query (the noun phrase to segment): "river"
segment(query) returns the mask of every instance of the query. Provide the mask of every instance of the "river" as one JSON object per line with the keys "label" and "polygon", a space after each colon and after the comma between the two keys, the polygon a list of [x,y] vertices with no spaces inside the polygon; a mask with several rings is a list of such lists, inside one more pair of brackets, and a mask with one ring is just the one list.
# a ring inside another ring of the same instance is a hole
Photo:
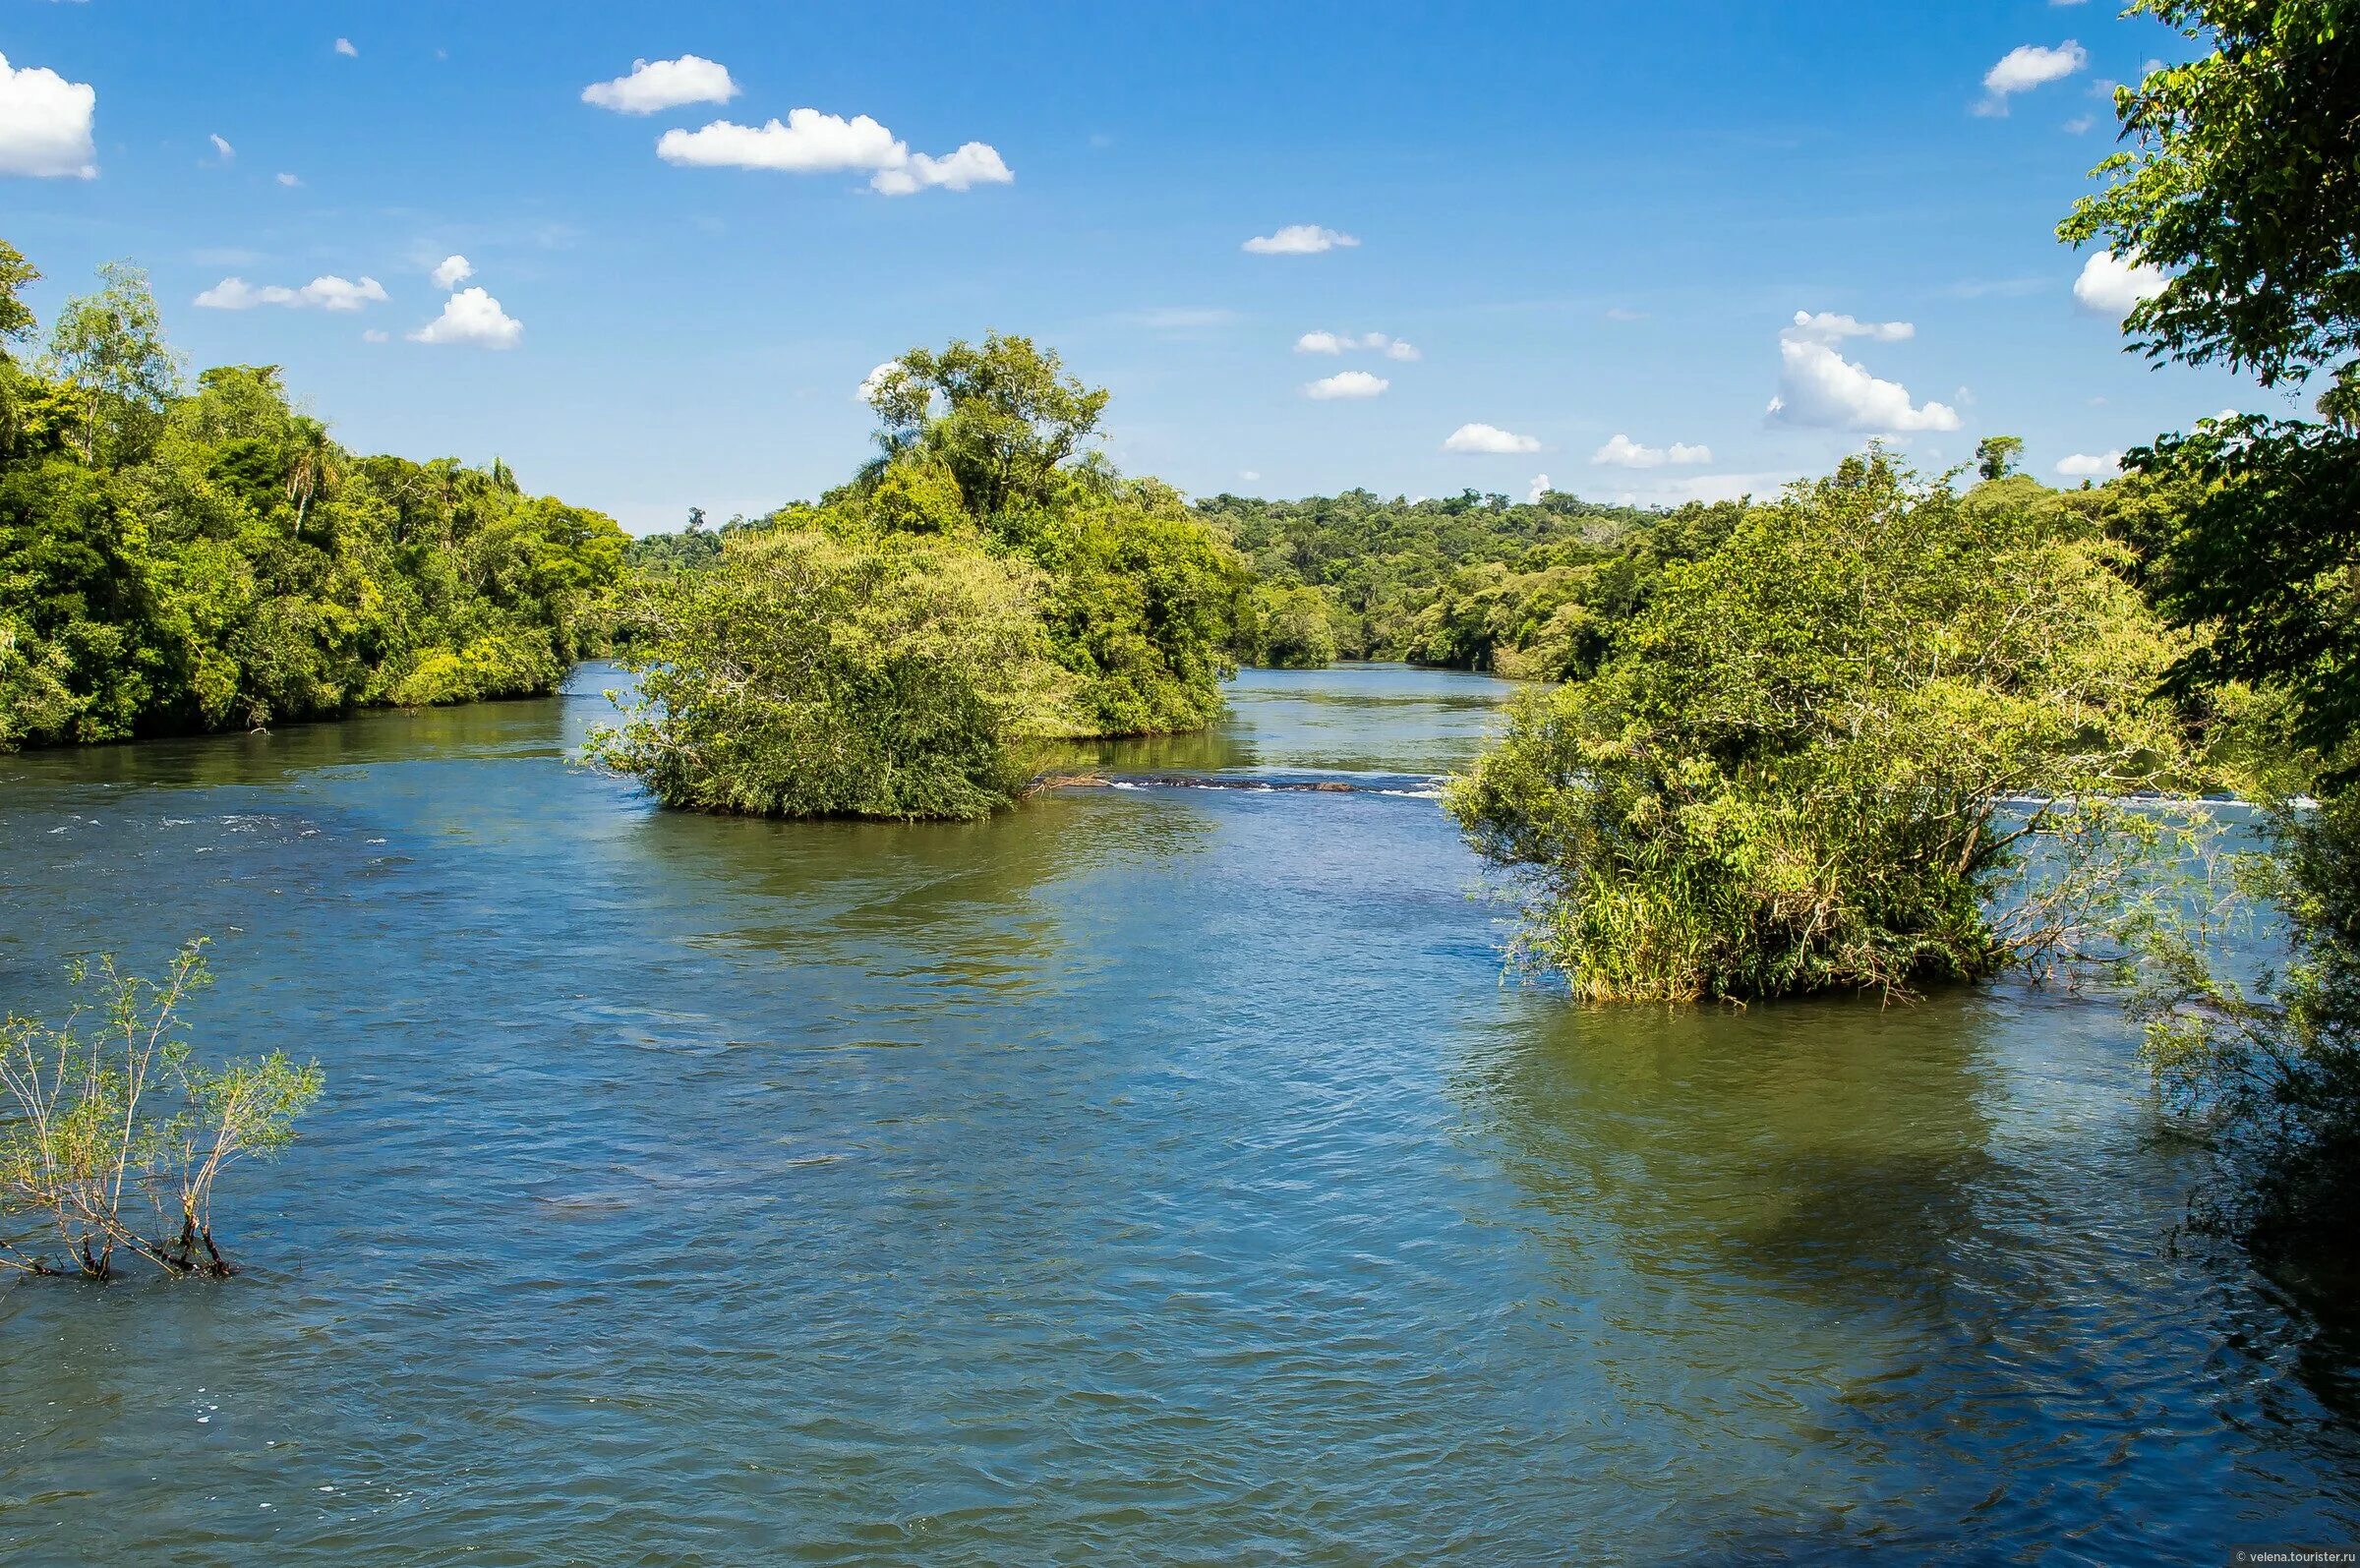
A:
{"label": "river", "polygon": [[783,824],[671,814],[568,760],[616,675],[588,668],[559,699],[367,716],[269,733],[0,757],[0,1008],[55,1014],[66,956],[107,949],[149,970],[185,936],[209,933],[218,983],[192,1012],[208,1051],[317,1056],[328,1090],[285,1160],[226,1179],[220,1230],[248,1271],[230,1282],[0,1285],[0,1552],[22,1561],[257,1562],[1730,1562],[1943,1554],[1955,1560],[2222,1563],[2230,1546],[2360,1537],[2360,1355],[2228,1257],[2173,1238],[2198,1163],[2158,1123],[2113,1001],[2011,986],[1919,1004],[1590,1010],[1502,976],[1503,915],[1426,786],[1496,728],[1506,687],[1476,675],[1350,668],[1242,676],[1216,734],[1100,748],[1110,771],[1376,784],[1354,793],[1154,786],[1059,790],[978,826]]}

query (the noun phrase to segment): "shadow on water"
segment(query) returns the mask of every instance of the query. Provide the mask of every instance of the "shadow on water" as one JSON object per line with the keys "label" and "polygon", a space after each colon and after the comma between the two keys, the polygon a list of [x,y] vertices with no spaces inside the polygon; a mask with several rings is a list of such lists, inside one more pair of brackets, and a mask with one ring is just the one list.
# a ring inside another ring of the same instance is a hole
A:
{"label": "shadow on water", "polygon": [[2053,1549],[2091,1561],[2212,1559],[2187,1540],[2183,1488],[2201,1488],[2236,1539],[2334,1539],[2360,1516],[2360,1441],[2334,1404],[2333,1360],[2236,1259],[2183,1252],[2173,1235],[2195,1162],[2175,1156],[2143,1107],[2110,1001],[2017,991],[1941,997],[1910,1009],[1817,1002],[1749,1011],[1545,1008],[1531,1026],[1472,1052],[1452,1084],[1518,1190],[1517,1221],[1539,1246],[1556,1317],[1580,1324],[1630,1399],[1670,1410],[1689,1445],[1665,1459],[1690,1502],[1680,1529],[1701,1561],[1842,1558],[1896,1544],[1996,1555]]}

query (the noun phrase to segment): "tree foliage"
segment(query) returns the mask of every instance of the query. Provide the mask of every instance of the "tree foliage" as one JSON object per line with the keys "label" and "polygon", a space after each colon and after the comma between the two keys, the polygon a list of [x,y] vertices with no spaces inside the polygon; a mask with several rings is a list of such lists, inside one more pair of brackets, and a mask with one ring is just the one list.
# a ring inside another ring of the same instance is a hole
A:
{"label": "tree foliage", "polygon": [[2095,242],[2169,273],[2161,291],[2130,312],[2125,330],[2153,357],[2204,363],[2217,358],[2272,384],[2336,366],[2360,350],[2360,258],[2351,241],[2360,230],[2360,7],[2347,0],[2133,0],[2131,12],[2149,14],[2207,48],[2195,60],[2151,70],[2139,85],[2117,89],[2117,110],[2129,146],[2096,166],[2108,189],[2081,200],[2058,232],[2075,245]]}
{"label": "tree foliage", "polygon": [[2214,1128],[2232,1181],[2210,1204],[2209,1222],[2267,1246],[2349,1265],[2347,1229],[2360,1178],[2360,7],[2347,0],[2141,0],[2135,7],[2180,29],[2207,50],[2188,63],[2157,68],[2116,97],[2129,147],[2097,168],[2109,188],[2081,202],[2058,231],[2071,242],[2096,241],[2167,270],[2168,282],[2130,314],[2124,330],[2154,358],[2226,362],[2270,385],[2330,373],[2321,425],[2251,418],[2216,419],[2129,454],[2133,488],[2170,499],[2130,519],[2147,548],[2146,582],[2166,613],[2193,636],[2173,674],[2182,693],[2216,693],[2235,685],[2284,705],[2289,728],[2316,756],[2325,803],[2279,798],[2270,849],[2234,862],[2230,919],[2266,911],[2289,937],[2289,962],[2246,985],[2222,974],[2212,954],[2216,912],[2142,914],[2146,965],[2139,1006],[2157,1072],[2183,1108]]}
{"label": "tree foliage", "polygon": [[442,702],[548,691],[599,633],[597,602],[620,576],[625,536],[608,517],[521,492],[507,470],[347,453],[321,423],[291,407],[274,367],[220,366],[180,387],[143,282],[117,268],[100,294],[69,306],[54,334],[47,376],[0,363],[0,746],[118,739],[333,715],[374,704]]}
{"label": "tree foliage", "polygon": [[[1586,997],[1605,999],[1754,998],[1853,987],[1896,994],[2071,951],[2110,835],[2144,831],[2103,799],[2155,781],[2179,754],[2178,719],[2152,691],[2178,648],[2121,573],[2120,550],[2070,511],[1921,485],[1885,455],[1872,452],[1768,505],[1750,507],[1713,552],[1672,566],[1594,676],[1523,697],[1504,741],[1451,787],[1447,803],[1479,852],[1525,875],[1535,894],[1527,944]],[[2016,877],[2036,847],[2052,877],[2036,890]],[[2011,817],[2008,797],[2035,802]]]}
{"label": "tree foliage", "polygon": [[[1384,499],[1364,490],[1283,502],[1223,494],[1198,502],[1198,514],[1227,529],[1272,593],[1301,588],[1321,595],[1328,637],[1341,658],[1391,659],[1536,678],[1561,678],[1596,668],[1618,627],[1646,596],[1665,562],[1690,557],[1718,541],[1737,512],[1733,505],[1688,505],[1667,513],[1590,503],[1556,492],[1524,504],[1473,492],[1443,499]],[[1293,600],[1297,621],[1310,614],[1308,602]],[[1251,642],[1240,646],[1247,658],[1265,658]]]}
{"label": "tree foliage", "polygon": [[816,530],[775,530],[733,536],[707,569],[647,576],[632,588],[624,613],[638,629],[628,660],[640,673],[639,698],[624,724],[595,737],[593,758],[641,779],[664,803],[694,809],[788,817],[977,818],[1009,804],[1025,780],[1015,738],[1061,728],[1069,677],[1054,664],[1039,610],[1044,583],[1039,571],[975,551],[912,540],[850,542]]}
{"label": "tree foliage", "polygon": [[794,816],[974,817],[1010,803],[1020,786],[1022,743],[1035,736],[1159,733],[1199,729],[1217,714],[1250,580],[1244,562],[1163,484],[1123,478],[1093,454],[1079,451],[1106,402],[1025,338],[991,336],[981,345],[909,351],[872,385],[882,456],[816,504],[796,504],[723,532],[710,549],[697,528],[638,547],[649,567],[624,601],[618,631],[643,680],[641,704],[599,753],[609,765],[641,776],[663,800],[700,808]]}

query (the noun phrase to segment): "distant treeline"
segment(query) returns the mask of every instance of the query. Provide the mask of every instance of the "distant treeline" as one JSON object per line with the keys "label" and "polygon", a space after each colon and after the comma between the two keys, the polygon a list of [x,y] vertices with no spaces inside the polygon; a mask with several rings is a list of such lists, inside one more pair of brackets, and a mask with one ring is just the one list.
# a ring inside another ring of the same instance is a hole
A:
{"label": "distant treeline", "polygon": [[221,366],[186,382],[142,273],[110,265],[99,293],[67,302],[32,365],[11,355],[38,326],[18,294],[37,273],[15,249],[0,242],[0,748],[203,731],[333,715],[372,705],[438,703],[549,691],[596,636],[596,604],[621,574],[626,537],[606,515],[524,494],[507,468],[352,454],[330,438],[325,424],[291,407],[275,367]]}
{"label": "distant treeline", "polygon": [[1337,658],[1402,661],[1556,680],[1589,672],[1605,657],[1617,627],[1644,602],[1665,562],[1707,552],[1729,534],[1741,512],[1736,503],[1692,504],[1669,511],[1589,502],[1554,492],[1529,504],[1469,491],[1448,499],[1385,499],[1363,489],[1330,497],[1268,500],[1224,494],[1197,501],[1197,513],[1228,530],[1260,578],[1242,628],[1241,658],[1269,666],[1319,666]]}

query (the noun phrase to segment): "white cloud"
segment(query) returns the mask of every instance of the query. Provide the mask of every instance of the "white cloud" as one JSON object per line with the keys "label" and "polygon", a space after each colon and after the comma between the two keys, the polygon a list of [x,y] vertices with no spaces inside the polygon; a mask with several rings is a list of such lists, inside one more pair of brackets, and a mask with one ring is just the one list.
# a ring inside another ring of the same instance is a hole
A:
{"label": "white cloud", "polygon": [[2087,50],[2070,38],[2057,47],[2025,44],[2008,52],[1982,78],[1986,95],[1976,107],[1977,114],[2006,115],[2008,96],[2072,76],[2088,63]]}
{"label": "white cloud", "polygon": [[760,129],[718,120],[697,131],[670,130],[657,143],[658,156],[677,165],[764,169],[796,173],[869,171],[871,187],[884,195],[899,196],[933,187],[964,191],[975,185],[1012,183],[1014,176],[994,147],[973,141],[942,157],[914,153],[875,119],[863,114],[849,120],[808,108],[795,108],[784,123],[774,118]]}
{"label": "white cloud", "polygon": [[516,345],[523,333],[522,323],[504,313],[499,302],[480,287],[471,287],[450,296],[439,318],[425,326],[406,335],[413,341],[431,344],[460,344],[502,350]]}
{"label": "white cloud", "polygon": [[1443,449],[1450,452],[1493,454],[1528,453],[1539,450],[1541,443],[1536,437],[1508,432],[1485,423],[1467,423],[1455,430],[1443,441]]}
{"label": "white cloud", "polygon": [[580,101],[620,113],[643,115],[693,103],[726,103],[741,90],[722,64],[691,54],[685,54],[675,60],[635,60],[629,74],[612,81],[590,85],[581,90]]}
{"label": "white cloud", "polygon": [[292,188],[299,187],[302,183],[298,176],[289,172],[279,172],[275,177],[276,183],[283,187]]}
{"label": "white cloud", "polygon": [[1239,477],[1241,481],[1249,483],[1257,482],[1262,478],[1258,470],[1240,470]]}
{"label": "white cloud", "polygon": [[1851,335],[1895,342],[1912,334],[1910,322],[1860,323],[1850,318],[1798,312],[1794,324],[1780,333],[1782,368],[1778,391],[1766,410],[1771,423],[1795,428],[1842,430],[1869,434],[1957,430],[1960,417],[1952,407],[1932,400],[1916,406],[1903,384],[1874,377],[1862,365],[1845,359],[1834,344]]}
{"label": "white cloud", "polygon": [[1343,372],[1306,384],[1303,389],[1306,396],[1319,400],[1373,398],[1389,388],[1389,381],[1367,372],[1354,370]]}
{"label": "white cloud", "polygon": [[339,37],[334,40],[333,50],[337,55],[350,58],[357,57],[359,52],[356,46],[347,37]]}
{"label": "white cloud", "polygon": [[2070,134],[2078,136],[2085,134],[2093,128],[2095,123],[2094,117],[2087,115],[2072,118],[2065,122],[2063,128]]}
{"label": "white cloud", "polygon": [[1361,242],[1354,236],[1317,225],[1297,224],[1280,227],[1270,235],[1248,238],[1241,247],[1246,252],[1259,255],[1308,255],[1324,253],[1332,249],[1357,247]]}
{"label": "white cloud", "polygon": [[963,192],[978,184],[1012,184],[1013,176],[998,151],[986,144],[971,141],[940,159],[924,153],[911,154],[906,164],[878,170],[871,179],[872,188],[887,196],[902,196],[934,186]]}
{"label": "white cloud", "polygon": [[1705,465],[1714,461],[1708,445],[1674,442],[1667,448],[1655,448],[1632,441],[1623,434],[1618,433],[1592,454],[1590,461],[1594,465],[1638,468]]}
{"label": "white cloud", "polygon": [[1915,336],[1915,324],[1907,321],[1863,322],[1849,315],[1833,313],[1810,313],[1798,311],[1788,331],[1795,337],[1831,344],[1854,336],[1888,342],[1909,340]]}
{"label": "white cloud", "polygon": [[1321,330],[1304,333],[1294,344],[1296,352],[1337,355],[1360,349],[1375,351],[1396,361],[1417,361],[1422,355],[1413,345],[1381,332],[1368,332],[1357,336]]}
{"label": "white cloud", "polygon": [[438,289],[449,292],[474,274],[474,267],[463,255],[449,255],[434,268],[431,275],[433,282]]}
{"label": "white cloud", "polygon": [[235,150],[233,145],[218,134],[211,134],[208,139],[215,150],[218,161],[224,165],[235,160]]}
{"label": "white cloud", "polygon": [[233,275],[197,296],[193,303],[202,308],[238,311],[265,306],[280,306],[297,309],[314,308],[344,312],[362,310],[367,304],[386,302],[389,297],[379,281],[365,275],[356,282],[335,274],[320,276],[299,288],[274,285],[254,286]]}
{"label": "white cloud", "polygon": [[1647,313],[1621,307],[1611,307],[1602,314],[1607,320],[1622,323],[1641,321],[1649,319]]}
{"label": "white cloud", "polygon": [[855,396],[856,401],[867,402],[889,375],[901,370],[899,360],[890,360],[876,365],[863,378],[856,390]]}
{"label": "white cloud", "polygon": [[97,173],[91,132],[96,90],[90,85],[70,83],[48,68],[10,69],[5,55],[0,53],[0,176],[94,178]]}
{"label": "white cloud", "polygon": [[2073,287],[2074,298],[2084,310],[2121,321],[2136,305],[2160,293],[2168,283],[2167,275],[2159,268],[2141,261],[2127,261],[2112,253],[2103,251],[2091,254]]}
{"label": "white cloud", "polygon": [[1529,485],[1526,498],[1528,503],[1538,503],[1552,489],[1549,476],[1545,474],[1537,474]]}
{"label": "white cloud", "polygon": [[2071,478],[2110,478],[2119,474],[2123,453],[2119,450],[2111,450],[2102,454],[2075,453],[2061,459],[2054,465],[2056,474]]}
{"label": "white cloud", "polygon": [[365,329],[362,335],[364,341],[374,344],[380,344],[389,341],[389,333],[378,328]]}

